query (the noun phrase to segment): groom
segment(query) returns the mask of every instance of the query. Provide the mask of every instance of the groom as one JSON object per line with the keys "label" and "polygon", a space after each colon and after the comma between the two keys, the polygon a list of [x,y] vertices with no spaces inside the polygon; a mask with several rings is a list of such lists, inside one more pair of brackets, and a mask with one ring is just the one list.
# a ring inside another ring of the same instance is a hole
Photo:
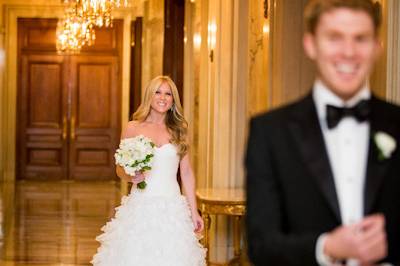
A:
{"label": "groom", "polygon": [[318,71],[311,93],[303,99],[287,106],[252,119],[246,159],[247,179],[247,217],[246,221],[249,257],[255,266],[325,265],[400,265],[400,150],[400,108],[376,98],[369,88],[368,77],[380,50],[378,32],[381,20],[379,7],[371,0],[313,0],[308,3],[305,13],[306,31],[303,42],[306,54],[315,62]]}

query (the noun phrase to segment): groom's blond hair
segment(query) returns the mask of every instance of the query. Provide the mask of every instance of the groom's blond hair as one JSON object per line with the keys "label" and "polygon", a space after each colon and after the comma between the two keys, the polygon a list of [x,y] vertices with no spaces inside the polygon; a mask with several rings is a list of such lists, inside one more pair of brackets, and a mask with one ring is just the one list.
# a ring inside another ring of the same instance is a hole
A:
{"label": "groom's blond hair", "polygon": [[307,5],[304,12],[304,20],[306,31],[307,32],[315,35],[315,31],[319,22],[320,17],[325,13],[333,10],[339,8],[346,8],[354,10],[366,12],[371,18],[373,22],[376,35],[378,33],[381,23],[382,18],[381,15],[381,6],[378,2],[371,0],[310,0]]}

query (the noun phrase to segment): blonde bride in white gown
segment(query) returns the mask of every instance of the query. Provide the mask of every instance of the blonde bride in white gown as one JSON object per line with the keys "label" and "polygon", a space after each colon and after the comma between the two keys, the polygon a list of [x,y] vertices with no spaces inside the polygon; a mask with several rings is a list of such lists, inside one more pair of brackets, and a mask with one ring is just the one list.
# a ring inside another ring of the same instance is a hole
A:
{"label": "blonde bride in white gown", "polygon": [[[96,266],[205,266],[205,250],[200,244],[196,235],[203,230],[203,221],[198,213],[195,198],[195,181],[187,152],[189,147],[186,141],[187,124],[182,115],[182,110],[176,86],[169,77],[161,76],[152,80],[146,89],[143,102],[133,116],[134,121],[129,122],[127,127],[122,134],[122,138],[126,138],[143,135],[153,140],[156,145],[152,169],[144,174],[138,174],[133,178],[125,173],[121,167],[117,166],[117,175],[121,178],[134,183],[130,195],[123,198],[122,203],[116,210],[115,216],[102,228],[103,233],[96,238],[101,244],[91,263]],[[180,167],[183,196],[177,180],[177,172]],[[147,186],[143,189],[137,189],[135,185],[145,179]]]}

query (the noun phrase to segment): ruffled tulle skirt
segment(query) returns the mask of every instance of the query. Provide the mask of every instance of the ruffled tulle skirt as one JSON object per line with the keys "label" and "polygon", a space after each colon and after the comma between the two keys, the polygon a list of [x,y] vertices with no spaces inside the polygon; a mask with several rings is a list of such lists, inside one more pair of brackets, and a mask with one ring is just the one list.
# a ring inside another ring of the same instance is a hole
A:
{"label": "ruffled tulle skirt", "polygon": [[189,207],[185,197],[180,195],[170,197],[160,196],[147,196],[143,193],[137,192],[123,198],[121,206],[117,207],[115,217],[102,228],[103,233],[96,238],[101,244],[91,263],[96,266],[205,266],[205,250],[200,244],[194,232],[194,228],[190,216]]}

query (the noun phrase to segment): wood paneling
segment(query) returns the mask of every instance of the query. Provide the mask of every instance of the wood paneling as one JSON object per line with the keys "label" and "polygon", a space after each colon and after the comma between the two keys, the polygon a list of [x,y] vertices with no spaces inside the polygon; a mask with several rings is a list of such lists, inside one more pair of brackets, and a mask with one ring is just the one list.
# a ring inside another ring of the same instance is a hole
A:
{"label": "wood paneling", "polygon": [[45,54],[44,55],[30,54],[23,54],[20,58],[20,73],[18,97],[18,118],[17,122],[18,134],[18,147],[17,166],[18,175],[27,178],[50,179],[63,179],[67,178],[67,143],[63,137],[64,124],[66,108],[67,89],[66,68],[66,60],[62,56]]}
{"label": "wood paneling", "polygon": [[77,151],[77,164],[83,166],[96,166],[101,165],[106,166],[110,163],[109,156],[110,152],[106,150],[90,150],[84,149],[86,150],[81,150]]}
{"label": "wood paneling", "polygon": [[[19,27],[19,41],[20,49],[31,52],[36,51],[56,51],[56,31],[57,19],[46,19],[22,18],[18,19],[18,23],[24,27]],[[81,53],[111,53],[117,55],[120,53],[121,45],[120,35],[122,31],[122,22],[119,20],[114,20],[113,28],[95,28],[96,36],[95,45],[88,47],[83,47]]]}
{"label": "wood paneling", "polygon": [[[29,79],[27,84],[28,94],[28,104],[29,108],[28,111],[30,116],[29,123],[29,127],[49,127],[58,128],[60,124],[60,119],[62,111],[62,88],[61,84],[62,76],[62,65],[56,63],[46,62],[43,59],[42,62],[29,62],[27,67]],[[50,107],[51,110],[42,108],[42,104]]]}
{"label": "wood paneling", "polygon": [[109,55],[113,55],[120,56],[122,47],[122,20],[114,20],[113,27],[109,28],[101,27],[103,28],[95,28],[96,36],[95,45],[88,47],[86,46],[82,48],[81,54],[85,54],[89,53],[92,54]]}
{"label": "wood paneling", "polygon": [[184,65],[183,67],[184,57],[184,20],[185,0],[165,0],[164,5],[165,22],[164,25],[164,42],[163,65],[163,74],[170,76],[177,86],[180,97],[180,99],[183,99],[183,73]]}
{"label": "wood paneling", "polygon": [[131,23],[132,38],[131,43],[131,66],[130,85],[129,108],[129,115],[133,114],[139,106],[141,101],[142,77],[142,47],[143,17],[137,17],[135,21]]}
{"label": "wood paneling", "polygon": [[55,27],[57,23],[57,19],[40,19],[42,20],[34,19],[19,19],[19,24],[24,24],[23,28],[19,27],[18,31],[19,35],[19,41],[20,49],[24,50],[33,51],[42,51],[55,50],[56,42],[56,36]]}
{"label": "wood paneling", "polygon": [[71,59],[72,71],[71,75],[72,91],[72,98],[71,113],[72,119],[71,124],[70,149],[70,162],[71,178],[76,179],[92,179],[94,175],[99,179],[107,179],[114,174],[114,168],[115,166],[113,156],[115,149],[119,141],[119,131],[114,130],[119,127],[119,112],[118,69],[118,60],[112,56],[73,56]]}
{"label": "wood paneling", "polygon": [[111,103],[110,102],[111,96],[116,94],[111,91],[112,87],[111,80],[116,73],[111,72],[112,65],[106,64],[91,64],[90,61],[86,63],[79,63],[77,69],[78,73],[77,92],[77,98],[76,100],[78,108],[77,113],[77,126],[80,128],[107,128],[110,124]]}
{"label": "wood paneling", "polygon": [[49,165],[53,165],[58,166],[56,165],[62,165],[61,156],[58,150],[54,149],[39,149],[35,148],[37,149],[28,149],[28,164],[31,165],[45,165],[43,166]]}
{"label": "wood paneling", "polygon": [[80,54],[74,55],[58,54],[55,48],[55,32],[57,20],[52,19],[19,19],[18,30],[19,42],[19,67],[18,102],[17,179],[83,179],[87,180],[100,179],[115,179],[115,169],[113,154],[118,144],[120,132],[121,72],[119,71],[122,36],[121,21],[114,21],[114,28],[104,28],[96,30],[96,42],[94,46],[84,48]]}

